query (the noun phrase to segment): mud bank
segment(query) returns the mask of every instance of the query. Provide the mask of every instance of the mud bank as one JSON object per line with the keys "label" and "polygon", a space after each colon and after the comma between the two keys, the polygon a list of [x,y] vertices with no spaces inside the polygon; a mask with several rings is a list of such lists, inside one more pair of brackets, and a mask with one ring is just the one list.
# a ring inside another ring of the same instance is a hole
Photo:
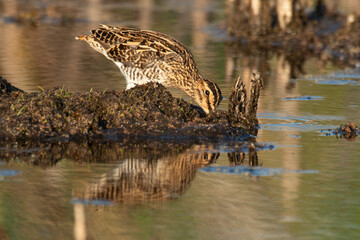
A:
{"label": "mud bank", "polygon": [[[345,15],[334,9],[330,10],[324,5],[309,8],[306,4],[301,4],[300,1],[293,1],[293,8],[286,23],[281,24],[279,12],[276,12],[276,6],[272,6],[268,1],[262,2],[260,14],[256,14],[252,13],[251,5],[247,5],[241,1],[233,1],[227,6],[226,23],[226,29],[230,36],[234,37],[234,43],[240,44],[247,47],[265,50],[280,50],[284,52],[288,55],[297,54],[317,55],[324,61],[330,61],[340,66],[349,67],[354,67],[360,62],[360,17],[353,14]],[[310,12],[309,9],[315,9]]]}
{"label": "mud bank", "polygon": [[174,98],[162,85],[154,83],[138,86],[130,90],[117,92],[106,90],[102,91],[96,90],[85,93],[73,92],[60,87],[33,93],[26,93],[15,87],[1,77],[0,114],[0,141],[6,141],[12,139],[23,139],[72,140],[85,138],[116,139],[127,135],[148,137],[195,138],[247,138],[251,134],[257,134],[258,122],[256,116],[257,105],[262,81],[260,75],[254,74],[251,89],[250,96],[246,98],[245,86],[238,80],[230,97],[229,111],[220,111],[207,115],[198,107],[178,98]]}

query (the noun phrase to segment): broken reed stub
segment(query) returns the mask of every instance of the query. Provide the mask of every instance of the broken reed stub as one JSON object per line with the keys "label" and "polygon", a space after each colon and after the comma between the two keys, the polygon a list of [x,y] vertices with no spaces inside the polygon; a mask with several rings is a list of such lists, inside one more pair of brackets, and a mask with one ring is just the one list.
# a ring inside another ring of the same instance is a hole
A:
{"label": "broken reed stub", "polygon": [[263,86],[263,81],[261,77],[260,73],[253,73],[251,78],[250,95],[248,98],[247,94],[246,87],[240,77],[236,81],[231,94],[229,98],[228,109],[228,113],[233,122],[237,122],[242,125],[248,126],[249,130],[255,131],[254,134],[256,134],[258,126],[258,121],[256,116],[257,114],[258,102],[260,95],[260,91]]}

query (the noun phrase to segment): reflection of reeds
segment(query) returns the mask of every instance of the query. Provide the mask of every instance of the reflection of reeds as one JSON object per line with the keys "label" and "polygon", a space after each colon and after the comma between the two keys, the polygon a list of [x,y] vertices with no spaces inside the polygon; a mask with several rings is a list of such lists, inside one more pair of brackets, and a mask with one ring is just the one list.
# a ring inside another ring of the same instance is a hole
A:
{"label": "reflection of reeds", "polygon": [[246,156],[247,155],[243,152],[239,152],[237,151],[229,153],[228,152],[228,156],[229,164],[232,166],[240,165],[259,166],[258,158],[256,149],[254,144],[252,142],[249,147],[248,158],[248,163],[245,162]]}
{"label": "reflection of reeds", "polygon": [[[265,87],[264,91],[268,91],[270,89],[266,85],[274,85],[269,82],[275,80],[271,75],[276,75],[276,81],[279,82],[279,77],[286,87],[278,90],[281,91],[293,91],[295,86],[292,80],[296,78],[301,74],[305,74],[304,63],[314,56],[310,53],[306,54],[303,52],[292,52],[291,54],[287,54],[285,49],[259,49],[253,46],[243,45],[240,43],[227,43],[225,46],[226,60],[227,58],[226,69],[226,80],[231,81],[239,71],[238,69],[241,67],[241,81],[247,86],[251,86],[252,72],[260,72],[265,74],[262,77],[264,81],[263,83]],[[326,59],[319,58],[318,64],[322,66],[326,64]],[[272,69],[270,66],[272,59],[276,59],[276,68]],[[248,90],[245,94],[251,94]]]}

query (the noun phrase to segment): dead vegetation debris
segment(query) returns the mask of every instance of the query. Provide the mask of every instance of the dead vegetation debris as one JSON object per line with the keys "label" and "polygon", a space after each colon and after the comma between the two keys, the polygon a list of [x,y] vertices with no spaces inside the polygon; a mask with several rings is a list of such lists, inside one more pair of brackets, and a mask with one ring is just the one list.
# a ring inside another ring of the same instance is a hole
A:
{"label": "dead vegetation debris", "polygon": [[354,141],[360,132],[360,130],[358,126],[353,122],[349,122],[341,126],[335,130],[335,133],[337,137],[344,138],[349,141]]}

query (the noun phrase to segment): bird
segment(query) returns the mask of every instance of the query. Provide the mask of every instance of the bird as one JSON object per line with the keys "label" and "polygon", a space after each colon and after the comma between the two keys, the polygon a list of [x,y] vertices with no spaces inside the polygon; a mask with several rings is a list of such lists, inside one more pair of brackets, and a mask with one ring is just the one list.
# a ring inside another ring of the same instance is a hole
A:
{"label": "bird", "polygon": [[74,39],[87,42],[92,48],[114,62],[119,68],[126,80],[127,89],[133,88],[137,85],[145,84],[149,82],[157,82],[166,87],[174,87],[183,91],[191,97],[204,111],[207,114],[214,112],[222,99],[221,91],[216,83],[201,76],[198,69],[191,52],[179,41],[165,34],[149,30],[142,30],[134,28],[124,27],[118,27],[102,24],[98,28],[90,31],[90,35],[79,35]]}

